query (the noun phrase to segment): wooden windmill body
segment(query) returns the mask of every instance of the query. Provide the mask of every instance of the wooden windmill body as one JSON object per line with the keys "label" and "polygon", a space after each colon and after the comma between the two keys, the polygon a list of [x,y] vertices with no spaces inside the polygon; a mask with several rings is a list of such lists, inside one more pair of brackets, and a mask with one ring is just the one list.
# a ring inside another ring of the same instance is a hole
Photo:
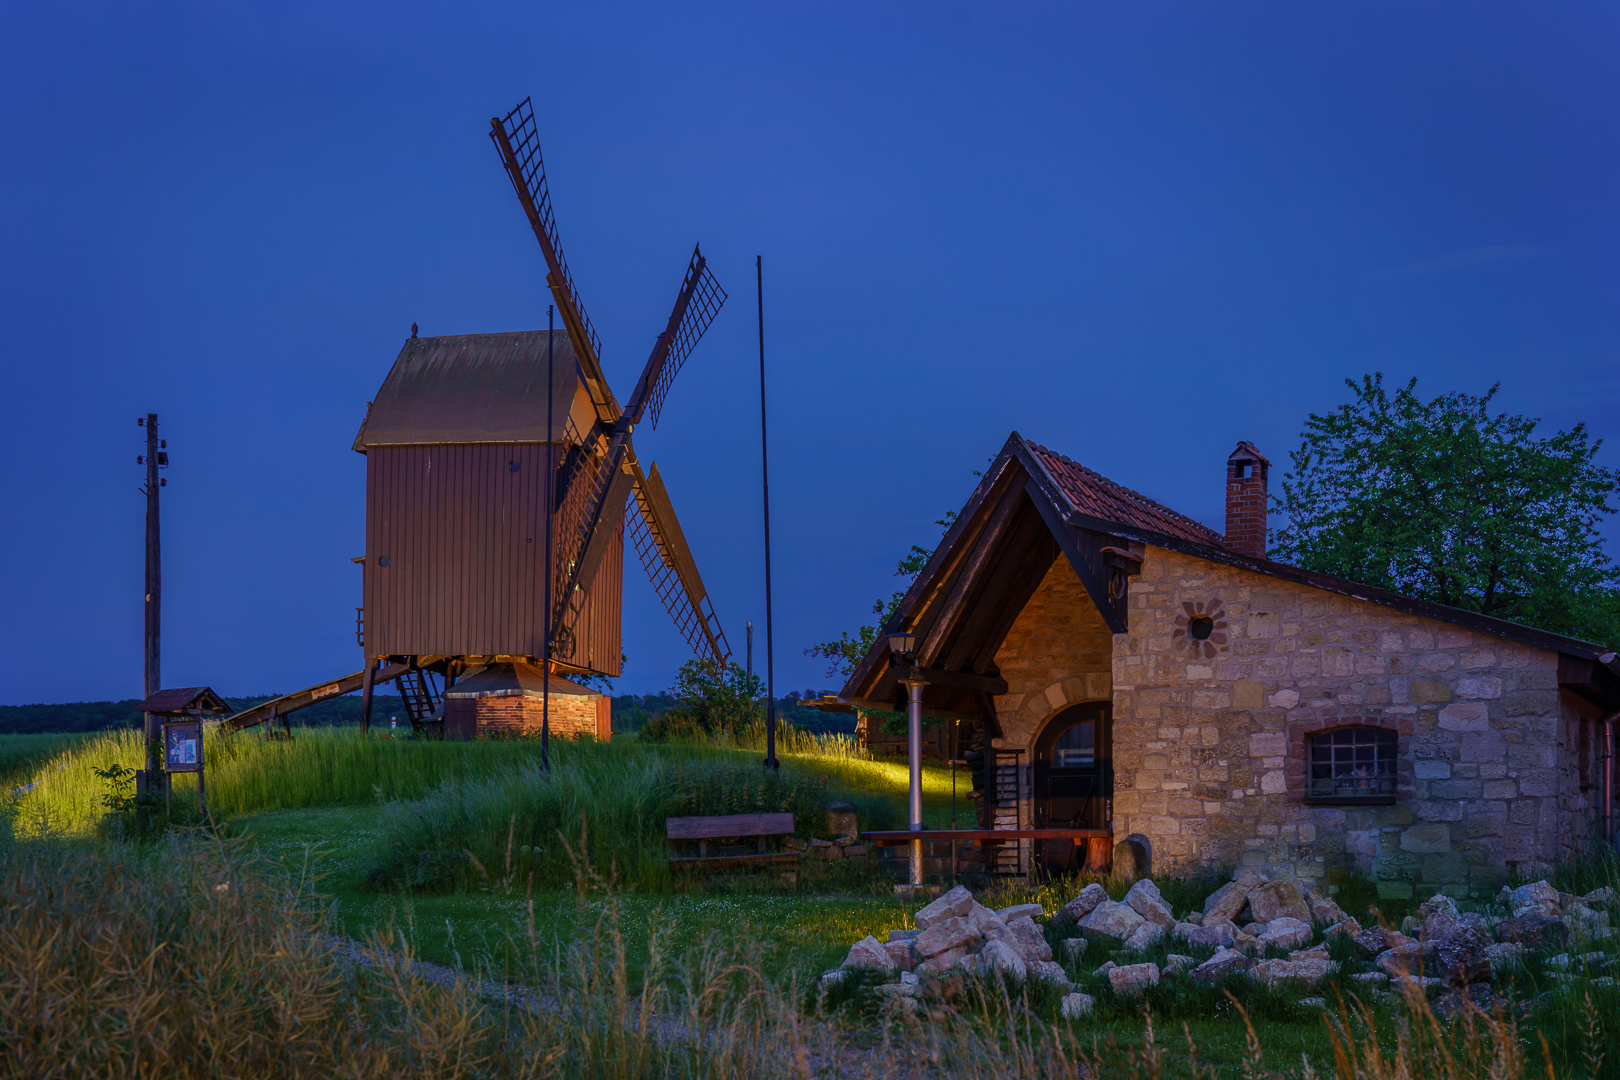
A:
{"label": "wooden windmill body", "polygon": [[644,470],[633,448],[632,433],[645,416],[655,425],[672,380],[726,298],[695,248],[672,311],[628,401],[621,405],[602,372],[599,343],[559,248],[531,106],[527,100],[505,118],[492,120],[491,136],[546,259],[550,291],[563,325],[554,330],[423,338],[408,338],[370,407],[353,448],[366,456],[366,554],[355,560],[363,565],[363,605],[357,630],[367,660],[363,671],[256,707],[225,722],[233,730],[274,719],[323,697],[364,687],[366,724],[376,683],[396,679],[414,726],[458,737],[537,726],[540,714],[539,676],[549,663],[550,709],[558,733],[608,733],[605,696],[568,680],[620,674],[625,532],[674,623],[700,659],[724,666],[731,654],[655,464]]}

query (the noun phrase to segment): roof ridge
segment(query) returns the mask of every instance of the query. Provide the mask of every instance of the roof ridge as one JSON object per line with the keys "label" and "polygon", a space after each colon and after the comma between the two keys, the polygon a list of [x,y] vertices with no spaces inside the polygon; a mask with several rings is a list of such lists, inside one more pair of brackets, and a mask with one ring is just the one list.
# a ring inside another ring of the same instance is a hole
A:
{"label": "roof ridge", "polygon": [[1106,476],[1087,466],[1032,440],[1026,440],[1032,448],[1038,452],[1055,458],[1124,495],[1146,506],[1162,512],[1215,538],[1220,546],[1225,547],[1224,537],[1210,527]]}

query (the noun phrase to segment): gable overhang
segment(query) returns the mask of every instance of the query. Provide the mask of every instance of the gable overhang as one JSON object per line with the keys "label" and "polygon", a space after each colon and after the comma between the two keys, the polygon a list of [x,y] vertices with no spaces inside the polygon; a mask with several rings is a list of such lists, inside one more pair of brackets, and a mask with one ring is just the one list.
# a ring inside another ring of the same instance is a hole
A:
{"label": "gable overhang", "polygon": [[[1066,558],[1112,633],[1128,633],[1126,567],[1149,545],[1461,627],[1560,655],[1559,685],[1611,713],[1620,710],[1620,657],[1604,646],[1365,585],[1077,510],[1031,445],[1013,431],[947,533],[839,694],[839,701],[858,707],[903,710],[906,692],[901,677],[924,679],[923,708],[928,715],[985,721],[993,734],[1000,734],[993,702],[1000,679],[993,660],[1009,629],[1057,557]],[[884,635],[907,629],[919,637],[916,667],[902,670],[892,663]]]}
{"label": "gable overhang", "polygon": [[[1108,550],[1128,547],[1129,540],[1117,532],[1073,524],[1063,516],[1071,506],[1029,445],[1014,431],[996,458],[871,648],[849,678],[838,700],[857,707],[903,710],[907,693],[903,680],[922,680],[924,712],[944,718],[984,720],[993,734],[999,733],[993,698],[1007,689],[995,666],[995,656],[1015,620],[1057,559],[1066,558],[1112,633],[1127,632],[1126,589],[1109,586],[1116,571],[1107,566]],[[895,664],[883,636],[904,629],[918,636],[915,666]]]}

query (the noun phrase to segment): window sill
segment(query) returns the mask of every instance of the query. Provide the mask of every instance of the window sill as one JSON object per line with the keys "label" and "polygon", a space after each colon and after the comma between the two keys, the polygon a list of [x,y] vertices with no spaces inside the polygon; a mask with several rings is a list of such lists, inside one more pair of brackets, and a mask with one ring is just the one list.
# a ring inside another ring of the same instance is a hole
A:
{"label": "window sill", "polygon": [[1307,795],[1304,800],[1307,805],[1326,806],[1371,806],[1392,805],[1396,803],[1398,798],[1396,795],[1356,796],[1311,796]]}

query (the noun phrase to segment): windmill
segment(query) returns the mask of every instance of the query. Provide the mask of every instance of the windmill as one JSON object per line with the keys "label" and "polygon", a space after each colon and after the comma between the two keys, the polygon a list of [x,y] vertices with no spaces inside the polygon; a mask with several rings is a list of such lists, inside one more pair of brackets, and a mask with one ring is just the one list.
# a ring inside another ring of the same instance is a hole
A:
{"label": "windmill", "polygon": [[366,456],[366,554],[353,560],[362,566],[364,603],[357,613],[356,636],[367,658],[364,670],[263,703],[226,720],[227,731],[274,721],[325,698],[363,688],[362,727],[369,725],[371,693],[377,683],[395,680],[413,726],[438,725],[454,736],[536,727],[547,701],[552,733],[608,734],[611,714],[606,696],[557,676],[617,676],[621,662],[622,574],[625,526],[659,599],[697,658],[724,667],[731,653],[656,464],[643,469],[631,436],[644,417],[656,426],[675,378],[727,298],[695,246],[671,312],[626,403],[621,405],[601,369],[601,346],[560,248],[531,102],[527,99],[505,117],[492,119],[490,134],[545,258],[548,284],[565,329],[419,338],[413,330],[368,411],[353,448]]}
{"label": "windmill", "polygon": [[608,539],[604,523],[614,520],[632,492],[637,512],[631,526],[633,543],[658,596],[696,656],[725,666],[731,653],[685,540],[655,463],[645,474],[633,448],[632,429],[648,414],[655,429],[673,380],[727,298],[695,245],[679,294],[626,405],[621,406],[600,366],[600,344],[561,250],[531,100],[527,98],[503,118],[492,118],[490,135],[542,251],[548,270],[547,281],[581,369],[596,418],[559,473],[554,574],[564,584],[552,599],[549,622],[553,654],[567,659],[576,640],[573,628],[581,600],[601,566]]}

